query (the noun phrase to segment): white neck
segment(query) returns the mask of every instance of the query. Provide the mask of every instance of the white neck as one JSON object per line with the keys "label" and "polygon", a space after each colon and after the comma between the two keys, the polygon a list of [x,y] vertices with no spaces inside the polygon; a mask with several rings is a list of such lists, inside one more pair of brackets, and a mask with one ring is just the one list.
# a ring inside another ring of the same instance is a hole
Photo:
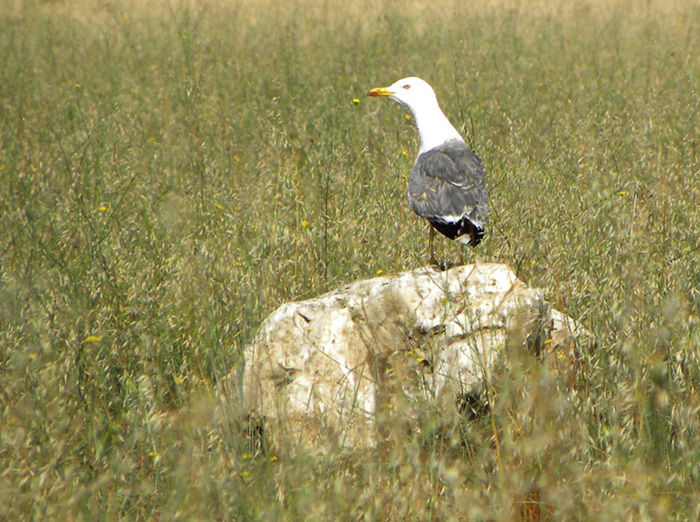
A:
{"label": "white neck", "polygon": [[422,104],[418,107],[411,108],[418,132],[420,141],[419,155],[436,147],[450,140],[458,140],[464,142],[463,138],[446,117],[435,99],[434,103],[430,103]]}

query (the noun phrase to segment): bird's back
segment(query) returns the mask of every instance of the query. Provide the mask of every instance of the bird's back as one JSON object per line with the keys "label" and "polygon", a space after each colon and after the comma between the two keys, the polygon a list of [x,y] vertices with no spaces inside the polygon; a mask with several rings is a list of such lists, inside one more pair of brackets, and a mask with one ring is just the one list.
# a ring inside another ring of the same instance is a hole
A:
{"label": "bird's back", "polygon": [[410,204],[415,213],[429,220],[440,232],[453,239],[466,233],[470,234],[472,247],[481,239],[489,210],[488,194],[482,162],[476,154],[461,140],[449,140],[441,145],[419,155],[414,166],[409,183],[408,195]]}

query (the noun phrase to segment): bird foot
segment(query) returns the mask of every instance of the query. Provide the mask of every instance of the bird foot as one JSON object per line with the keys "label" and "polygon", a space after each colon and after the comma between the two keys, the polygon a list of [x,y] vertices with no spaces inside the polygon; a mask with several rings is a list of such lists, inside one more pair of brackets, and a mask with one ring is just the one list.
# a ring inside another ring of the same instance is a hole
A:
{"label": "bird foot", "polygon": [[430,266],[432,266],[438,270],[441,271],[445,271],[453,267],[454,265],[453,263],[441,262],[439,262],[433,258],[430,261]]}

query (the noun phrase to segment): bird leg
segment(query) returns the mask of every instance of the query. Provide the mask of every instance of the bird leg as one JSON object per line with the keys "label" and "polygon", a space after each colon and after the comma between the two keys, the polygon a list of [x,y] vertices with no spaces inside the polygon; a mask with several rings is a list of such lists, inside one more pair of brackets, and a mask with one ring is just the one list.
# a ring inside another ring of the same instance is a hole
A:
{"label": "bird leg", "polygon": [[[439,262],[435,255],[435,228],[429,224],[429,239],[430,261],[430,265],[435,266],[438,270],[443,271],[447,270],[451,266],[445,262]],[[440,247],[438,243],[438,254],[440,254]]]}

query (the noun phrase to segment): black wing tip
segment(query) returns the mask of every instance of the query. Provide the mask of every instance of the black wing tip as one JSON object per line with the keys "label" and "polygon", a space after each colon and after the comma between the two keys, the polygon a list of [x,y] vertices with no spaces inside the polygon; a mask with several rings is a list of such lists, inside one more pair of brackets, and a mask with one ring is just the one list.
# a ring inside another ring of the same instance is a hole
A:
{"label": "black wing tip", "polygon": [[480,226],[476,225],[466,218],[464,218],[457,222],[447,222],[437,218],[428,218],[428,220],[434,228],[447,237],[452,240],[454,240],[464,235],[468,234],[470,238],[469,246],[476,247],[482,240],[484,236],[484,228]]}
{"label": "black wing tip", "polygon": [[477,246],[481,242],[485,235],[484,228],[476,226],[472,224],[471,230],[469,232],[471,237],[470,246],[473,248]]}

